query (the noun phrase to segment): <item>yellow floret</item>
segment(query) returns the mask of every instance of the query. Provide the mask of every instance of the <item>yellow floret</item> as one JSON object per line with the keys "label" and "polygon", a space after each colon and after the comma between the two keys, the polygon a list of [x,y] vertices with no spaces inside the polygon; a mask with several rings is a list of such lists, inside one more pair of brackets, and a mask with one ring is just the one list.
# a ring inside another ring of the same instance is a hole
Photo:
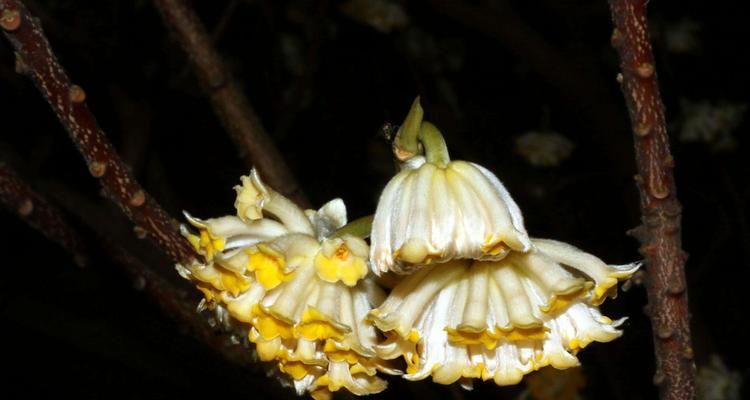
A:
{"label": "yellow floret", "polygon": [[254,248],[248,250],[249,261],[248,262],[248,270],[255,272],[256,279],[267,289],[272,289],[291,278],[290,274],[284,272],[285,261],[283,255],[265,245],[261,244]]}

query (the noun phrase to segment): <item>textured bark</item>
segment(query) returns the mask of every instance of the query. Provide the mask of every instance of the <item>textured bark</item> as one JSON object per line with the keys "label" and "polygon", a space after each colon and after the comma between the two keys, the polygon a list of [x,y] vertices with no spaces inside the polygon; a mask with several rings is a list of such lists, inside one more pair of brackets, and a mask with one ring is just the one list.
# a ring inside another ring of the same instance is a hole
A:
{"label": "textured bark", "polygon": [[195,257],[195,253],[186,240],[181,237],[175,225],[161,207],[136,181],[101,129],[85,101],[85,91],[80,87],[73,84],[56,58],[43,32],[38,19],[34,18],[19,0],[0,0],[0,26],[16,51],[18,72],[28,75],[50,105],[88,165],[90,173],[99,180],[107,196],[111,198],[136,225],[139,231],[146,232],[159,248],[174,262],[187,263]]}
{"label": "textured bark", "polygon": [[694,379],[695,369],[691,344],[687,290],[684,266],[687,256],[681,246],[681,206],[677,198],[673,173],[674,161],[670,152],[663,105],[659,91],[652,49],[649,39],[646,12],[646,0],[609,0],[610,7],[615,28],[612,35],[612,43],[619,55],[621,72],[618,76],[630,115],[638,173],[636,180],[639,191],[643,224],[633,231],[642,244],[640,249],[647,262],[646,286],[649,300],[647,312],[651,320],[657,364],[654,382],[659,388],[661,399],[690,399],[695,397]]}
{"label": "textured bark", "polygon": [[183,0],[154,0],[154,4],[160,13],[165,23],[173,32],[190,59],[193,68],[210,100],[214,111],[224,126],[247,165],[257,167],[266,182],[275,189],[304,207],[308,207],[308,202],[298,183],[279,152],[266,132],[247,98],[241,90],[235,79],[226,67],[213,45],[211,37],[190,4]]}

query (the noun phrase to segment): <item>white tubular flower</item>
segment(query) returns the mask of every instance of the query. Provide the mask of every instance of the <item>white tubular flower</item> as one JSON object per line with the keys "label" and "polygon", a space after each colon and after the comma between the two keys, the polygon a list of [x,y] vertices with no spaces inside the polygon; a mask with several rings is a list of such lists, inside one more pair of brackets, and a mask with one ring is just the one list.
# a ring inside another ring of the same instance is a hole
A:
{"label": "white tubular flower", "polygon": [[189,213],[184,212],[185,217],[191,225],[200,231],[197,235],[190,232],[185,226],[181,226],[181,232],[188,240],[198,253],[202,255],[209,261],[217,254],[235,249],[242,248],[289,233],[288,229],[280,223],[269,219],[260,219],[247,223],[239,218],[232,216],[227,216],[203,220],[193,217]]}
{"label": "white tubular flower", "polygon": [[239,296],[235,304],[230,300],[228,306],[230,313],[242,313],[237,318],[251,322],[250,340],[255,343],[262,361],[278,360],[280,370],[288,375],[296,382],[308,382],[301,386],[316,397],[325,397],[331,392],[344,388],[357,395],[376,393],[385,389],[386,383],[375,375],[378,370],[396,373],[381,362],[375,360],[376,329],[365,323],[365,317],[375,304],[379,304],[385,295],[369,281],[362,279],[368,271],[364,263],[368,248],[362,239],[351,237],[325,239],[322,244],[309,235],[287,235],[267,243],[263,255],[271,251],[283,255],[283,261],[292,272],[290,278],[276,287],[268,289],[261,300],[250,306],[256,299],[247,300]]}
{"label": "white tubular flower", "polygon": [[544,240],[533,240],[542,245],[527,253],[512,252],[504,259],[497,261],[454,260],[445,264],[426,267],[407,277],[396,286],[382,305],[370,313],[370,319],[389,339],[376,350],[383,359],[403,357],[407,363],[406,379],[417,380],[431,376],[436,383],[447,384],[474,379],[492,380],[499,385],[517,384],[525,374],[548,365],[561,369],[578,365],[575,353],[593,341],[608,342],[620,336],[621,332],[616,329],[624,320],[613,321],[601,315],[596,305],[613,286],[609,280],[629,277],[640,266],[636,263],[620,267],[608,266],[594,257],[563,243]]}
{"label": "white tubular flower", "polygon": [[[527,252],[531,247],[520,210],[498,178],[485,168],[473,163],[462,161],[450,161],[441,134],[431,123],[421,121],[421,109],[417,100],[402,126],[395,144],[397,157],[404,161],[403,168],[386,186],[380,198],[373,222],[371,238],[371,260],[373,271],[377,274],[384,272],[408,273],[414,267],[443,262],[459,258],[487,260],[500,260],[510,251]],[[424,157],[415,153],[419,147],[407,151],[398,146],[409,146],[408,136],[418,137],[425,152]]]}
{"label": "white tubular flower", "polygon": [[248,222],[260,219],[267,214],[276,218],[291,232],[313,234],[313,226],[306,216],[305,212],[288,199],[263,183],[256,169],[253,168],[248,176],[241,176],[242,185],[234,186],[237,193],[235,204],[238,217],[244,221]]}
{"label": "white tubular flower", "polygon": [[238,215],[205,220],[188,217],[188,221],[201,232],[193,234],[183,227],[183,233],[207,261],[177,268],[181,275],[194,281],[205,297],[199,308],[226,309],[229,315],[246,326],[250,341],[255,343],[258,356],[262,361],[274,361],[289,383],[301,394],[308,393],[319,399],[329,398],[332,392],[344,388],[357,395],[376,393],[385,389],[387,383],[375,375],[379,371],[398,373],[376,357],[374,349],[378,338],[376,329],[365,321],[366,314],[384,299],[384,293],[366,278],[369,248],[365,240],[339,231],[347,222],[345,205],[340,199],[333,200],[316,211],[304,211],[285,198],[264,185],[254,170],[238,189],[236,205]]}

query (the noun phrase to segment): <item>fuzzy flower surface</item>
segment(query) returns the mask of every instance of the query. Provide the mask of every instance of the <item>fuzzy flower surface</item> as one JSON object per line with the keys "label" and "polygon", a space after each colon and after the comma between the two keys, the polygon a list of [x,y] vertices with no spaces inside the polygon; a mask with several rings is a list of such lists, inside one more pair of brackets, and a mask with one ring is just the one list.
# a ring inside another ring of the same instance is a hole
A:
{"label": "fuzzy flower surface", "polygon": [[249,340],[254,343],[260,360],[274,362],[287,383],[300,394],[308,393],[318,399],[330,398],[332,393],[343,388],[357,395],[376,393],[385,389],[387,383],[375,375],[379,371],[398,373],[376,356],[377,334],[374,327],[365,322],[366,314],[385,297],[384,293],[366,277],[369,248],[363,239],[350,235],[333,235],[346,224],[346,208],[340,199],[331,201],[318,210],[303,210],[264,184],[254,169],[237,188],[236,215],[204,220],[188,216],[188,220],[198,233],[183,227],[183,234],[204,257],[206,262],[176,267],[182,276],[194,282],[204,295],[200,308],[223,308],[235,320],[245,325]]}

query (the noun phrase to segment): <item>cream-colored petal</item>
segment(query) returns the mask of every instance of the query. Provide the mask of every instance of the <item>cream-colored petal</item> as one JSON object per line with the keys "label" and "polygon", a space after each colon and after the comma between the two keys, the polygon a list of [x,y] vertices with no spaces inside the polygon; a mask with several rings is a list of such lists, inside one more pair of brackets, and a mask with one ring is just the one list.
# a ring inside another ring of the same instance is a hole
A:
{"label": "cream-colored petal", "polygon": [[575,247],[565,243],[557,241],[545,239],[533,239],[534,245],[541,253],[555,261],[581,272],[593,280],[596,284],[592,292],[590,301],[594,304],[600,304],[611,291],[615,291],[618,280],[630,277],[640,267],[641,263],[633,263],[620,266],[608,265],[598,258]]}
{"label": "cream-colored petal", "polygon": [[347,223],[347,213],[345,205],[342,199],[336,198],[325,204],[311,216],[311,221],[315,229],[315,233],[318,240],[322,240],[329,237],[335,232]]}
{"label": "cream-colored petal", "polygon": [[453,161],[443,168],[427,162],[414,169],[404,169],[391,180],[383,192],[374,219],[371,240],[371,261],[373,269],[376,273],[388,271],[403,273],[435,263],[441,263],[454,259],[500,260],[511,250],[526,252],[531,248],[531,243],[526,233],[520,211],[497,178],[485,175],[486,171],[473,164],[461,161]]}

